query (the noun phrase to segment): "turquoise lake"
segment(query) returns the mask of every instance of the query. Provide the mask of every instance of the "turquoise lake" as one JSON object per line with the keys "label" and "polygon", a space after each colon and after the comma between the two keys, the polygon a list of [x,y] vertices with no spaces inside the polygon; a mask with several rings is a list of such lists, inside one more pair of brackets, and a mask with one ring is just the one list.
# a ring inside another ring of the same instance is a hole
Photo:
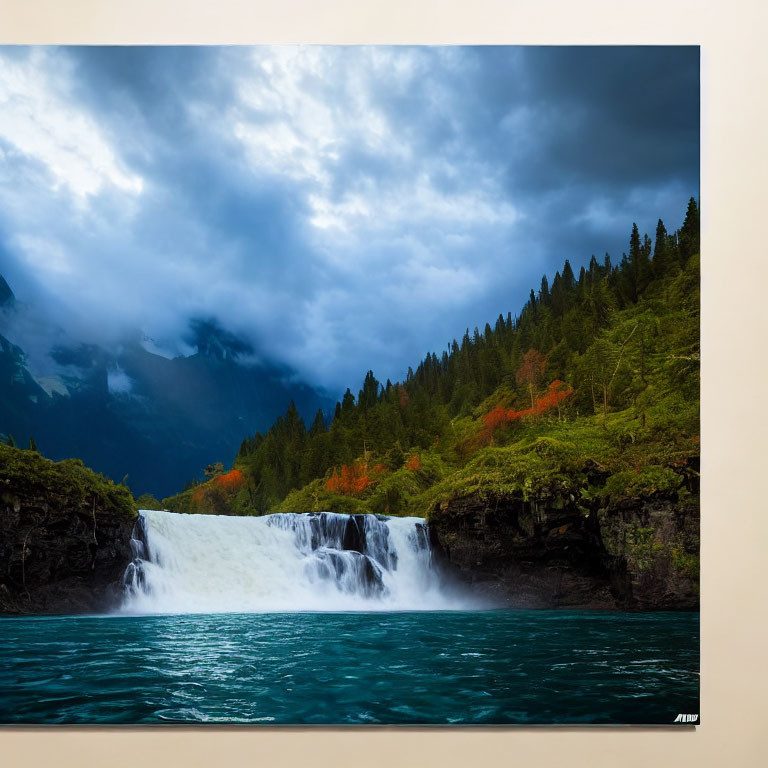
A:
{"label": "turquoise lake", "polygon": [[699,713],[699,617],[697,613],[614,613],[557,611],[445,611],[318,613],[247,613],[135,616],[0,618],[0,722],[7,724],[36,723],[236,723],[287,724],[672,724],[678,714]]}

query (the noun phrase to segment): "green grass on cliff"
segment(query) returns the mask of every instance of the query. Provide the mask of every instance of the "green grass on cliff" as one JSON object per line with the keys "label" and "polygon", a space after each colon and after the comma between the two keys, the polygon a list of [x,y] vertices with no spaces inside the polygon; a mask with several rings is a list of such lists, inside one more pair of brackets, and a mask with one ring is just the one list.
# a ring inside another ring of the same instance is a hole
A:
{"label": "green grass on cliff", "polygon": [[43,503],[78,508],[97,508],[110,510],[127,519],[133,519],[137,515],[133,498],[128,488],[92,471],[80,459],[71,459],[55,462],[45,458],[39,452],[0,445],[0,500],[7,506],[15,506],[21,498],[39,498]]}
{"label": "green grass on cliff", "polygon": [[548,437],[523,438],[509,447],[488,447],[481,450],[463,467],[432,487],[412,501],[414,509],[425,516],[438,505],[451,499],[472,496],[483,498],[516,496],[526,500],[532,497],[548,496],[554,500],[572,495],[576,486],[581,484],[583,477],[581,469],[583,463],[574,444]]}

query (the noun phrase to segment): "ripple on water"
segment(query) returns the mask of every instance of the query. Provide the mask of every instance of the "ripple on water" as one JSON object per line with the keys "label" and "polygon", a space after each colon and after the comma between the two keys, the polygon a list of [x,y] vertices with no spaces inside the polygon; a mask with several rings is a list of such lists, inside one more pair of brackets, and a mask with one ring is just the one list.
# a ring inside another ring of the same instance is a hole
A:
{"label": "ripple on water", "polygon": [[694,614],[648,614],[642,618],[642,641],[626,627],[638,627],[637,616],[567,613],[497,611],[488,613],[243,615],[180,617],[6,619],[0,626],[7,633],[0,644],[0,722],[143,723],[153,722],[348,723],[489,723],[669,722],[669,712],[698,711],[698,620]]}

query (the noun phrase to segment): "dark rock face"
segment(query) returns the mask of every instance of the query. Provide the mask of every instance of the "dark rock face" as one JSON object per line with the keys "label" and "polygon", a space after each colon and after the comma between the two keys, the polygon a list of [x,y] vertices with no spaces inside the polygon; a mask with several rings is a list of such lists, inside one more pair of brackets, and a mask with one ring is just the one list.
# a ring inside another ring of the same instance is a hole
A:
{"label": "dark rock face", "polygon": [[601,539],[609,559],[615,566],[613,574],[616,594],[628,606],[643,609],[699,609],[699,535],[700,517],[698,505],[685,505],[671,499],[651,498],[627,500],[608,509],[601,517]]}
{"label": "dark rock face", "polygon": [[570,500],[545,499],[529,501],[513,498],[482,499],[476,496],[444,502],[430,517],[430,532],[434,544],[442,551],[442,558],[460,579],[471,584],[473,589],[502,606],[536,608],[562,607],[620,609],[694,609],[698,607],[698,507],[684,506],[671,499],[632,499],[616,507],[586,512]]}
{"label": "dark rock face", "polygon": [[365,521],[363,515],[350,515],[349,519],[345,528],[344,537],[342,547],[345,550],[354,551],[364,553],[366,544],[365,527]]}
{"label": "dark rock face", "polygon": [[6,492],[0,495],[0,613],[78,613],[104,610],[116,605],[120,598],[122,573],[131,559],[130,539],[133,521],[95,503],[90,506],[82,505],[51,504],[43,497],[28,497]]}

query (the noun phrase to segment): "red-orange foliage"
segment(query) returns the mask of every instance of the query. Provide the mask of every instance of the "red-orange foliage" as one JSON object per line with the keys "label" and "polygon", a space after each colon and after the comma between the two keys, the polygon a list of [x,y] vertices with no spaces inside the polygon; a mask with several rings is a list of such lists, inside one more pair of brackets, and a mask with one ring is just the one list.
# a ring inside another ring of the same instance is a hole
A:
{"label": "red-orange foliage", "polygon": [[358,459],[352,466],[342,465],[341,471],[335,470],[325,484],[325,488],[331,492],[349,495],[355,495],[360,493],[368,487],[378,481],[381,475],[387,471],[387,467],[383,464],[378,464],[369,470],[367,459]]}
{"label": "red-orange foliage", "polygon": [[227,497],[231,498],[247,482],[241,471],[234,469],[225,474],[215,476],[209,481],[195,488],[191,497],[191,503],[209,511],[213,510],[216,514],[223,513],[227,503]]}
{"label": "red-orange foliage", "polygon": [[333,475],[326,481],[325,485],[326,489],[332,492],[350,495],[354,495],[361,492],[373,482],[367,472],[367,466],[365,462],[357,462],[351,466],[342,465],[340,473],[334,470]]}
{"label": "red-orange foliage", "polygon": [[559,380],[554,380],[549,386],[547,392],[538,399],[536,406],[537,413],[542,414],[557,407],[573,393],[573,389],[563,382]]}
{"label": "red-orange foliage", "polygon": [[213,484],[217,487],[230,492],[235,492],[241,488],[245,483],[245,479],[241,471],[233,468],[231,471],[223,475],[216,476],[213,480]]}
{"label": "red-orange foliage", "polygon": [[501,408],[496,408],[486,414],[482,418],[485,426],[491,431],[497,428],[500,424],[505,423],[509,420],[508,414],[514,412]]}
{"label": "red-orange foliage", "polygon": [[533,407],[519,411],[513,409],[507,410],[500,408],[494,409],[482,417],[483,422],[489,434],[495,430],[501,424],[519,420],[524,417],[539,416],[556,408],[573,393],[573,389],[560,380],[555,380],[549,386],[547,392],[536,400]]}
{"label": "red-orange foliage", "polygon": [[407,469],[413,471],[419,470],[421,466],[420,457],[416,454],[407,461],[406,466]]}

